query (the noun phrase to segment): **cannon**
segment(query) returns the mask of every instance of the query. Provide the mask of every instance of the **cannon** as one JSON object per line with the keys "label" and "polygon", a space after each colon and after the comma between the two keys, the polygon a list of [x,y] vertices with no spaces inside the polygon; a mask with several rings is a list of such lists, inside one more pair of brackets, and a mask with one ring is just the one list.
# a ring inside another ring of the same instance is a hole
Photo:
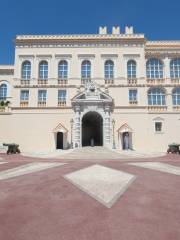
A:
{"label": "cannon", "polygon": [[7,152],[7,154],[13,154],[20,153],[19,145],[14,143],[10,144],[5,143],[2,145],[8,147]]}
{"label": "cannon", "polygon": [[167,153],[173,153],[180,154],[180,147],[179,149],[180,145],[180,144],[172,143],[173,144],[169,144],[168,147]]}

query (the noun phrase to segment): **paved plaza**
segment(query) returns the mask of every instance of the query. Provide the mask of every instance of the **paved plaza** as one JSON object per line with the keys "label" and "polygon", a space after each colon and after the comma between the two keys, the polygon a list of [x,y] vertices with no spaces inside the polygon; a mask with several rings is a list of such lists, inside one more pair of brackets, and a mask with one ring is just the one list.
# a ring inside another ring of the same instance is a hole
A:
{"label": "paved plaza", "polygon": [[54,154],[45,154],[44,158],[33,157],[29,157],[21,155],[7,155],[1,152],[0,156],[0,239],[7,240],[91,240],[162,240],[180,240],[180,192],[179,188],[180,184],[180,155],[172,154],[167,155],[154,153],[144,154],[146,153],[119,152],[101,148],[83,148],[82,150],[70,151],[66,153]]}

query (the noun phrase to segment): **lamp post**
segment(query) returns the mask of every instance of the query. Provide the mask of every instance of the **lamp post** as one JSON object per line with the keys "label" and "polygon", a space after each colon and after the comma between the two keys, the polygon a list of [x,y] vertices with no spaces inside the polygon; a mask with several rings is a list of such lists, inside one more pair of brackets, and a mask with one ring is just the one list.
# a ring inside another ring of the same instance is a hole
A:
{"label": "lamp post", "polygon": [[70,120],[71,128],[71,148],[73,148],[73,128],[74,120],[72,119]]}
{"label": "lamp post", "polygon": [[115,127],[115,121],[116,120],[112,119],[112,123],[113,131],[113,143],[112,148],[115,149],[116,149],[115,142],[115,131],[114,133]]}

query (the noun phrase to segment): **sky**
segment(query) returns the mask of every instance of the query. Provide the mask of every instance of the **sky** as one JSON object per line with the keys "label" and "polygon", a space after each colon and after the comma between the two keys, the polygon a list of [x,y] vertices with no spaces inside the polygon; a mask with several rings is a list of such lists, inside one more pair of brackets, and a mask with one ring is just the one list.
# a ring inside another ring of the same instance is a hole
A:
{"label": "sky", "polygon": [[180,40],[180,0],[124,0],[90,0],[88,1],[82,0],[5,0],[0,0],[0,64],[14,64],[14,40],[16,35],[27,34],[81,34],[98,33],[99,26],[107,26],[110,33],[112,26],[120,26],[122,33],[124,31],[125,26],[133,26],[136,33],[144,33],[146,38],[150,40]]}

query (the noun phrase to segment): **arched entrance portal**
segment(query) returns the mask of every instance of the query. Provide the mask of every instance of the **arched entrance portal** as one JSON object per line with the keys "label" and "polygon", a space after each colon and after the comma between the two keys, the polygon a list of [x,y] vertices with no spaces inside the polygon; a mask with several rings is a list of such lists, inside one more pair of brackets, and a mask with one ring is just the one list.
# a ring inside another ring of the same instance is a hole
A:
{"label": "arched entrance portal", "polygon": [[103,119],[100,114],[99,114],[96,112],[89,112],[85,114],[82,119],[82,146],[92,146],[90,145],[98,146],[102,146],[103,144]]}

